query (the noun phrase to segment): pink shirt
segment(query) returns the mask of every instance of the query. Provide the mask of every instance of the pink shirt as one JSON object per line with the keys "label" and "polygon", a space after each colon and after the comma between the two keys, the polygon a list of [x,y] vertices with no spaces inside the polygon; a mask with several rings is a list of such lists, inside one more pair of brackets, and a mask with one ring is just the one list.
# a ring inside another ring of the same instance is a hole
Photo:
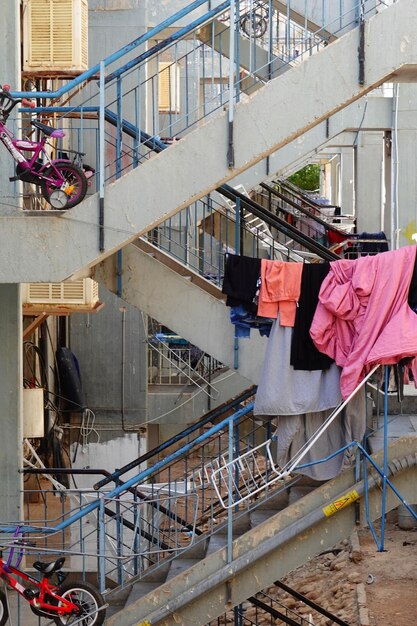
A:
{"label": "pink shirt", "polygon": [[303,264],[262,259],[261,262],[261,285],[259,295],[258,308],[257,315],[276,319],[279,311],[280,317],[280,325],[293,327],[295,322],[296,306],[300,296],[301,279]]}
{"label": "pink shirt", "polygon": [[404,357],[412,357],[417,355],[417,316],[408,305],[408,294],[416,257],[416,246],[409,246],[400,249],[358,259],[334,261],[330,265],[330,270],[321,287],[319,301],[310,331],[311,336],[317,348],[335,360],[343,369],[341,377],[341,389],[344,399],[352,392],[367,373],[377,364],[394,364]]}

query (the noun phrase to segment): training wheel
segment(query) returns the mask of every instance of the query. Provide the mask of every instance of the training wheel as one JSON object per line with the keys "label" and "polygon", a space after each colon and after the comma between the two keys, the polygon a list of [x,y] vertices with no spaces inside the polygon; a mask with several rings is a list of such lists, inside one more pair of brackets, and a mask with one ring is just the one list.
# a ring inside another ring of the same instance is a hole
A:
{"label": "training wheel", "polygon": [[65,209],[68,203],[68,196],[64,191],[60,189],[56,189],[51,192],[48,201],[54,209]]}

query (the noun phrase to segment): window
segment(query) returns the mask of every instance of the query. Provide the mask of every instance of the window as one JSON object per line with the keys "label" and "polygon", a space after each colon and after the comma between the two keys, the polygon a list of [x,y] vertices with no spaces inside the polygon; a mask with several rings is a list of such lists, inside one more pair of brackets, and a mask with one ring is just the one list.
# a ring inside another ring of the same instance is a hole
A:
{"label": "window", "polygon": [[158,107],[160,112],[171,113],[179,113],[180,109],[180,66],[178,63],[170,62],[159,62],[158,85]]}

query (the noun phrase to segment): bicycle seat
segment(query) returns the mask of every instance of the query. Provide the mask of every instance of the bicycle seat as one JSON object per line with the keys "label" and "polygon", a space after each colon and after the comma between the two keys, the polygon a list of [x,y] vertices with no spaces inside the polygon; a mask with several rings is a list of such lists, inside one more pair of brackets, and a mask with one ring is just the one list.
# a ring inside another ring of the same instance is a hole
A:
{"label": "bicycle seat", "polygon": [[54,138],[61,138],[65,136],[65,132],[62,130],[53,128],[53,127],[47,125],[35,120],[33,120],[32,122],[31,120],[31,125],[37,128],[43,132],[45,134]]}
{"label": "bicycle seat", "polygon": [[33,567],[38,571],[47,576],[49,576],[53,573],[60,570],[62,568],[65,561],[65,557],[59,557],[56,561],[52,562],[45,562],[37,561],[33,563]]}

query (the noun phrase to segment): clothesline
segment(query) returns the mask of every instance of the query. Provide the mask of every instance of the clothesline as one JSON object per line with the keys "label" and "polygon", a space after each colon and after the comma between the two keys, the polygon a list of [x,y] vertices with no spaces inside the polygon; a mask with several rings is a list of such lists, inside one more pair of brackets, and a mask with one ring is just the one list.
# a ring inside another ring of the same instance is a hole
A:
{"label": "clothesline", "polygon": [[[276,420],[278,436],[278,461],[283,464],[309,441],[315,431],[342,399],[346,400],[367,374],[379,364],[400,364],[404,371],[406,382],[417,379],[417,283],[416,246],[409,247],[352,260],[343,259],[319,264],[294,263],[227,255],[223,288],[236,328],[236,336],[249,336],[251,327],[269,335],[255,400],[254,414]],[[322,438],[309,447],[309,462],[353,440],[361,440],[365,430],[365,395],[353,405],[351,401]],[[332,462],[310,471],[310,475],[318,479],[327,479],[340,472],[340,463]],[[239,306],[240,316],[235,314]]]}

